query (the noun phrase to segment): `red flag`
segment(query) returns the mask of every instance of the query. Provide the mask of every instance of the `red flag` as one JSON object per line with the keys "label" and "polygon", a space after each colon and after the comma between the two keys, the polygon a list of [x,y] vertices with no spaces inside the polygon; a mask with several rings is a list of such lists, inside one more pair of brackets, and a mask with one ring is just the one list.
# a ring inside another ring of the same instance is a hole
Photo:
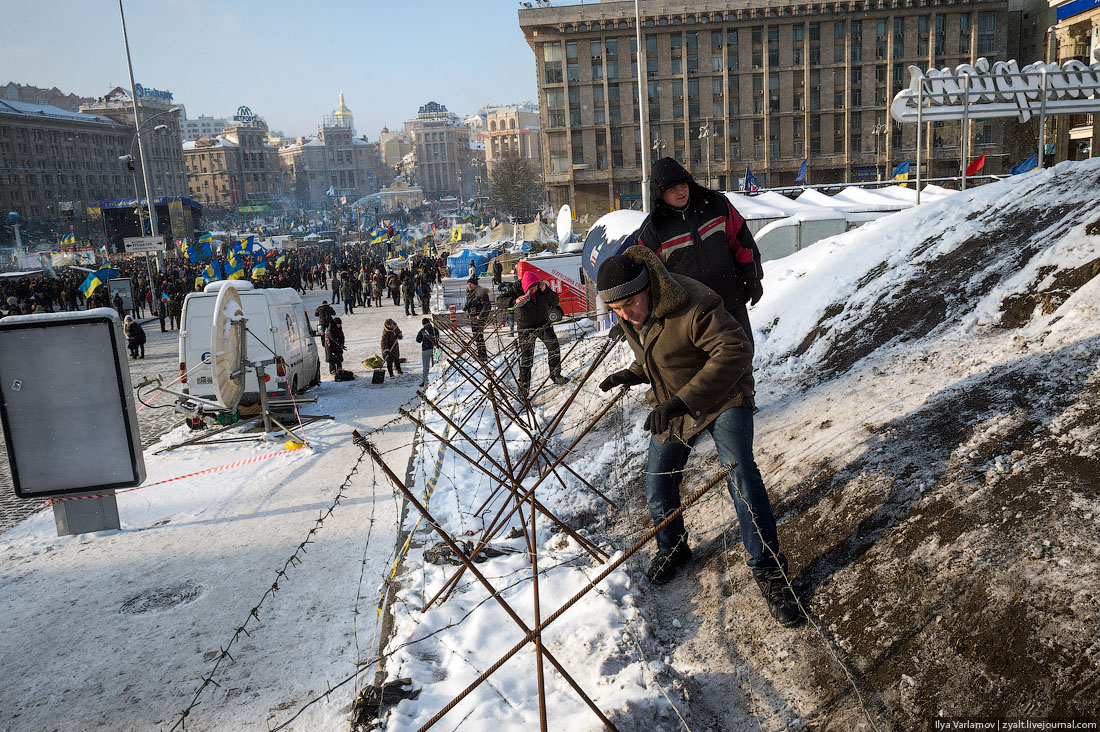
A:
{"label": "red flag", "polygon": [[984,167],[986,155],[984,153],[982,156],[975,160],[966,168],[965,175],[970,176],[974,175]]}

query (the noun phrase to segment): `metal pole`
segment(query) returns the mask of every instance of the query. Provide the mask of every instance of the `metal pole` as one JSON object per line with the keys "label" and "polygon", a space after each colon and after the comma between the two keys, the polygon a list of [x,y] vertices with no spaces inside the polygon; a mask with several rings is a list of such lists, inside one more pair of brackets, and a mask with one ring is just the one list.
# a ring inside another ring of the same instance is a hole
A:
{"label": "metal pole", "polygon": [[1039,147],[1037,158],[1038,160],[1038,169],[1044,169],[1045,147],[1045,127],[1047,88],[1047,69],[1044,67],[1041,71],[1041,78],[1042,84],[1040,104],[1040,114]]}
{"label": "metal pole", "polygon": [[961,189],[966,191],[967,175],[967,168],[969,164],[969,73],[963,73],[964,86],[962,131],[962,176]]}
{"label": "metal pole", "polygon": [[639,118],[642,156],[641,165],[642,182],[641,191],[643,212],[649,213],[649,197],[650,185],[648,165],[649,145],[649,139],[647,123],[648,108],[646,90],[642,82],[643,76],[646,72],[646,60],[643,42],[640,8],[640,0],[635,0],[636,32],[636,39],[638,63],[638,70],[637,77],[639,101]]}
{"label": "metal pole", "polygon": [[916,142],[916,177],[915,181],[916,193],[916,205],[920,205],[921,190],[920,181],[921,183],[922,141],[922,135],[923,125],[922,120],[923,98],[923,89],[924,83],[921,79],[918,89],[917,133]]}
{"label": "metal pole", "polygon": [[131,97],[135,119],[135,127],[138,147],[141,163],[146,202],[149,206],[151,234],[154,238],[159,236],[156,213],[150,193],[149,180],[146,160],[141,135],[139,113],[136,97],[136,91],[127,33],[126,30],[122,0],[119,0],[119,7],[131,90]]}

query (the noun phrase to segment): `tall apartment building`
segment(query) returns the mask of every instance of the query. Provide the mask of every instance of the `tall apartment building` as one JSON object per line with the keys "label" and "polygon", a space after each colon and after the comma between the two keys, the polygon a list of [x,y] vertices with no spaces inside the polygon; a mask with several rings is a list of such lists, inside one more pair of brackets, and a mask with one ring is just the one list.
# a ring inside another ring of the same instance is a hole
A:
{"label": "tall apartment building", "polygon": [[226,127],[220,135],[206,136],[183,145],[188,177],[189,196],[203,205],[217,209],[241,211],[261,211],[270,209],[281,197],[281,166],[276,148],[266,143],[267,127],[261,121],[250,124],[239,124]]}
{"label": "tall apartment building", "polygon": [[[137,109],[142,129],[142,146],[145,150],[151,196],[182,197],[187,196],[188,191],[179,121],[179,111],[170,111],[175,108],[169,92],[156,92],[156,94],[146,93],[138,98]],[[89,104],[81,105],[81,112],[110,118],[133,130],[135,129],[134,107],[127,90],[117,87],[106,95]],[[141,171],[139,146],[133,145],[135,164]],[[138,181],[145,196],[142,176],[138,174]],[[166,128],[162,130],[155,129],[162,125]],[[132,135],[126,140],[129,146]]]}
{"label": "tall apartment building", "polygon": [[336,198],[356,199],[378,190],[377,174],[381,164],[379,146],[355,135],[353,115],[344,102],[342,91],[339,96],[339,107],[331,114],[325,116],[316,136],[312,138],[299,137],[279,149],[278,154],[285,174],[284,187],[291,199],[298,205],[309,208],[320,207]]}
{"label": "tall apartment building", "polygon": [[542,165],[539,110],[537,105],[529,104],[490,106],[485,108],[486,118],[484,135],[486,166],[491,176],[494,162],[503,156],[514,154],[532,160],[541,171]]}
{"label": "tall apartment building", "polygon": [[181,104],[180,119],[181,136],[184,143],[195,141],[202,137],[213,137],[221,133],[221,131],[230,125],[230,120],[205,115],[201,115],[196,118],[188,118],[184,107]]}
{"label": "tall apartment building", "polygon": [[60,202],[67,202],[117,198],[134,195],[132,179],[124,162],[119,157],[129,153],[134,129],[106,116],[69,111],[50,105],[0,99],[0,205],[3,211],[17,211],[30,220],[58,218]]}
{"label": "tall apartment building", "polygon": [[[899,125],[887,116],[892,97],[909,83],[908,67],[953,66],[985,56],[992,61],[1013,58],[1019,33],[1011,33],[1008,0],[748,0],[733,7],[724,0],[641,0],[644,83],[639,95],[634,1],[615,0],[592,4],[519,9],[519,24],[536,58],[542,135],[544,179],[554,206],[570,202],[580,214],[598,215],[612,208],[641,207],[641,113],[648,119],[651,159],[671,155],[685,164],[700,181],[725,190],[737,189],[747,166],[769,186],[793,184],[802,160],[807,158],[810,183],[847,182],[887,177],[894,165],[916,157],[916,125]],[[960,173],[961,123],[937,123],[926,131],[922,162],[924,178]],[[1016,150],[1006,151],[1005,121],[971,121],[970,151],[987,156],[986,172],[1002,172],[1016,162]]]}
{"label": "tall apartment building", "polygon": [[471,180],[462,181],[462,173],[468,168],[470,159],[470,132],[457,115],[447,111],[446,107],[433,101],[420,107],[416,118],[405,122],[405,130],[413,140],[416,163],[415,180],[428,199],[462,195],[463,184],[469,189]]}

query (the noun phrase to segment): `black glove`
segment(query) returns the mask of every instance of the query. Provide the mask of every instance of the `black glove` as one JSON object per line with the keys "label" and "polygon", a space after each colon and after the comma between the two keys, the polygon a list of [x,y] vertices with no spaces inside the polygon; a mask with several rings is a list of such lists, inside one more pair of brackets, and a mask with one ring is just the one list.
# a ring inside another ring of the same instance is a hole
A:
{"label": "black glove", "polygon": [[670,421],[674,418],[688,414],[690,410],[679,396],[674,396],[662,403],[648,415],[644,424],[644,429],[654,434],[659,434],[668,430]]}
{"label": "black glove", "polygon": [[761,298],[763,294],[763,288],[761,280],[754,279],[745,281],[745,291],[749,298],[750,305],[755,305]]}
{"label": "black glove", "polygon": [[599,385],[600,390],[606,392],[619,385],[632,386],[645,383],[643,379],[631,370],[625,369],[614,373],[605,378]]}
{"label": "black glove", "polygon": [[608,336],[613,344],[617,343],[625,338],[625,334],[621,322],[617,322],[609,331]]}

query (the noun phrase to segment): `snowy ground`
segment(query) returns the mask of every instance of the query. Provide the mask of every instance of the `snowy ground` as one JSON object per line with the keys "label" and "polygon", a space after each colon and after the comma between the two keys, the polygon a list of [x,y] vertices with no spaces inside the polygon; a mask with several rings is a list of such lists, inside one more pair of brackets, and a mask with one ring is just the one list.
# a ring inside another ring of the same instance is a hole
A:
{"label": "snowy ground", "polygon": [[[50,511],[44,511],[3,535],[4,566],[0,578],[0,611],[9,629],[0,652],[0,666],[11,673],[0,694],[0,727],[11,730],[171,728],[195,696],[202,679],[213,674],[187,719],[187,729],[258,729],[284,722],[301,706],[355,672],[357,662],[377,655],[379,586],[392,565],[401,505],[391,487],[363,464],[349,434],[355,428],[365,435],[392,421],[397,407],[413,399],[419,379],[419,352],[411,353],[405,377],[372,387],[358,361],[378,351],[382,320],[399,312],[391,305],[343,317],[349,349],[346,362],[361,378],[336,384],[326,375],[315,403],[302,411],[335,416],[305,428],[309,447],[240,467],[122,494],[117,498],[122,531],[58,538]],[[147,484],[284,450],[282,442],[184,448],[157,456],[146,450]],[[354,684],[345,693],[310,706],[297,721],[296,729],[335,729],[343,727]],[[411,454],[413,430],[408,424],[392,424],[371,436],[403,474]],[[280,579],[275,575],[308,538],[309,543]],[[305,298],[310,315],[324,294],[316,291]],[[167,443],[191,436],[181,427],[163,438]],[[312,537],[308,532],[332,509]],[[276,580],[279,591],[264,597]],[[223,648],[232,656],[218,663]],[[242,624],[248,633],[233,637]]]}
{"label": "snowy ground", "polygon": [[[1097,218],[1100,160],[1015,177],[874,222],[766,266],[765,297],[753,311],[759,403],[755,451],[772,498],[793,581],[813,622],[790,631],[773,623],[745,565],[730,498],[721,485],[686,512],[695,559],[671,584],[650,588],[641,574],[651,547],[625,562],[546,628],[544,645],[619,730],[928,729],[932,717],[1094,718],[1100,714],[1100,542],[1095,529],[1100,510],[1100,222]],[[428,393],[467,433],[460,438],[439,414],[420,406],[418,416],[449,445],[401,420],[381,429],[419,381],[414,319],[398,316],[412,373],[383,387],[326,381],[313,408],[338,418],[306,429],[312,447],[232,470],[125,494],[119,501],[124,531],[58,540],[45,513],[4,534],[0,610],[18,632],[1,652],[10,680],[0,692],[0,726],[12,729],[170,729],[209,675],[187,729],[348,729],[356,688],[372,681],[379,658],[387,680],[407,678],[419,697],[384,704],[379,721],[388,732],[419,729],[505,656],[535,622],[530,548],[538,562],[540,616],[545,620],[620,558],[650,526],[640,489],[646,440],[642,388],[630,390],[566,458],[572,474],[543,481],[535,495],[576,537],[538,516],[533,548],[526,545],[517,514],[488,543],[496,552],[476,567],[519,618],[515,621],[468,570],[448,599],[424,609],[456,567],[429,562],[439,538],[415,510],[405,510],[382,473],[365,457],[337,506],[333,497],[363,454],[347,437],[357,427],[450,537],[475,542],[503,504],[503,493],[485,473],[522,452],[530,441],[516,421],[504,420],[506,457],[491,406],[452,367]],[[443,716],[438,730],[537,729],[538,665],[528,643]],[[564,344],[567,385],[542,388],[524,422],[543,425],[566,400],[606,341],[592,333]],[[595,388],[602,375],[628,364],[629,350],[620,343],[580,390],[548,445],[558,455],[610,398]],[[151,482],[279,449],[278,445],[182,450],[149,460]],[[600,730],[600,720],[547,662],[545,682],[550,730]],[[375,351],[387,307],[346,318],[351,366]],[[390,590],[393,633],[381,636],[377,595],[406,531],[411,541]],[[703,440],[689,466],[684,494],[697,490],[718,469],[712,445]],[[257,609],[279,571],[307,537],[312,542]],[[595,560],[580,547],[585,541],[608,556]],[[536,357],[536,382],[547,374],[542,354]],[[610,506],[582,484],[581,477],[610,498]],[[319,532],[308,531],[334,505]]]}

